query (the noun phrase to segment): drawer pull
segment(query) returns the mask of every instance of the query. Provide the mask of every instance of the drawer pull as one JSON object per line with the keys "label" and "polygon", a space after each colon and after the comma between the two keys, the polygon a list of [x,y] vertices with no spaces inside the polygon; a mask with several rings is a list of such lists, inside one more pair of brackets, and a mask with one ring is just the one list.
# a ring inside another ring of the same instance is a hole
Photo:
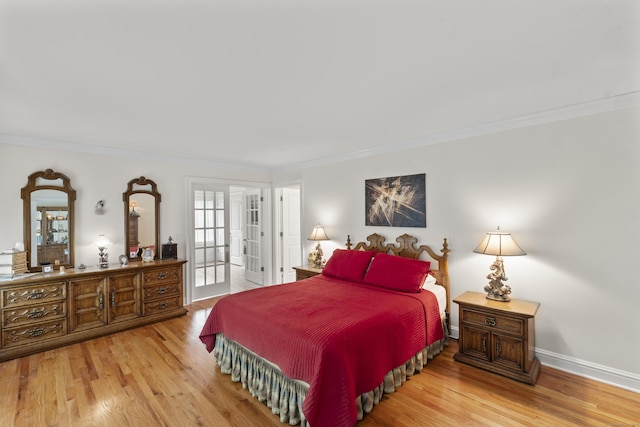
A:
{"label": "drawer pull", "polygon": [[44,309],[33,309],[27,316],[28,318],[33,319],[39,318],[43,317],[45,312]]}
{"label": "drawer pull", "polygon": [[104,309],[104,294],[100,291],[98,299],[99,301],[99,309],[102,310]]}
{"label": "drawer pull", "polygon": [[165,294],[167,292],[167,288],[164,286],[159,288],[158,287],[157,292],[159,294]]}
{"label": "drawer pull", "polygon": [[168,276],[169,275],[165,272],[162,272],[158,274],[158,278],[159,280],[163,280],[167,278]]}
{"label": "drawer pull", "polygon": [[45,329],[44,327],[39,327],[41,328],[34,328],[29,331],[29,336],[33,337],[37,337],[43,334],[43,333]]}
{"label": "drawer pull", "polygon": [[158,309],[163,309],[167,308],[168,304],[165,302],[161,303],[158,304]]}
{"label": "drawer pull", "polygon": [[111,294],[111,307],[115,307],[116,306],[115,295],[115,291],[112,291]]}
{"label": "drawer pull", "polygon": [[489,326],[496,326],[496,319],[495,317],[487,316],[485,319],[485,324]]}
{"label": "drawer pull", "polygon": [[27,297],[28,300],[39,299],[43,297],[45,295],[43,291],[35,291],[35,290],[31,292]]}

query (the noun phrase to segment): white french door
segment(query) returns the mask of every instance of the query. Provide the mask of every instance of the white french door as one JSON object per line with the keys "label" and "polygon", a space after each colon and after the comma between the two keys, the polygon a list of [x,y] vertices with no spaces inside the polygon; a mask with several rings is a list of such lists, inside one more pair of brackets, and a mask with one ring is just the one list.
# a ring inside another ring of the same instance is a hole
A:
{"label": "white french door", "polygon": [[193,240],[193,258],[190,264],[193,273],[192,300],[197,300],[228,293],[230,288],[230,272],[228,232],[229,228],[229,186],[198,185],[193,187],[192,196],[192,202],[193,226],[191,231]]}
{"label": "white french door", "polygon": [[263,200],[260,189],[247,189],[244,194],[244,215],[245,219],[244,223],[245,229],[244,241],[245,259],[245,279],[259,285],[263,285],[265,272],[262,256],[262,244],[264,234],[262,228],[262,208]]}
{"label": "white french door", "polygon": [[234,191],[232,187],[230,195],[230,261],[232,265],[240,266],[244,266],[244,227],[243,220],[244,216],[242,200],[242,191]]}

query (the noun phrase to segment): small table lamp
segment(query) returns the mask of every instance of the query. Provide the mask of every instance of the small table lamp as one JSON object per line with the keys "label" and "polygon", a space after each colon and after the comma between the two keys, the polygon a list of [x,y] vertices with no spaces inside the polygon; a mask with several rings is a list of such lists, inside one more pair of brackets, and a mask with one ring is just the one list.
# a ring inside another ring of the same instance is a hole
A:
{"label": "small table lamp", "polygon": [[99,268],[108,268],[109,264],[108,263],[108,256],[107,249],[111,242],[102,234],[100,234],[97,241],[97,245],[99,252]]}
{"label": "small table lamp", "polygon": [[517,256],[526,255],[526,252],[521,249],[510,234],[502,231],[498,226],[497,231],[492,232],[488,232],[480,244],[475,248],[473,252],[483,254],[497,256],[495,261],[490,267],[491,272],[487,277],[489,283],[483,288],[487,293],[486,299],[501,301],[510,301],[511,287],[502,282],[508,280],[503,265],[502,256]]}
{"label": "small table lamp", "polygon": [[311,253],[310,260],[313,267],[318,268],[322,268],[323,260],[323,252],[319,242],[323,240],[329,240],[329,239],[324,229],[324,227],[318,224],[313,229],[308,239],[314,241],[319,241],[318,242],[315,248]]}

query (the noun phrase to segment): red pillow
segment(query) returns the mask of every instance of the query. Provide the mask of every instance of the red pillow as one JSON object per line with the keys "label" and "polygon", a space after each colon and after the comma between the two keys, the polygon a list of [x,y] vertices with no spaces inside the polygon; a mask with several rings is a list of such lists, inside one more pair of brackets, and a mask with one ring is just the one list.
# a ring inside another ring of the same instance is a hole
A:
{"label": "red pillow", "polygon": [[343,280],[355,282],[361,282],[370,263],[374,255],[374,251],[347,250],[341,249],[335,249],[322,271],[322,274],[328,276]]}
{"label": "red pillow", "polygon": [[430,262],[379,253],[375,257],[369,269],[364,278],[363,282],[372,285],[404,292],[418,292],[422,287],[426,277],[430,269]]}

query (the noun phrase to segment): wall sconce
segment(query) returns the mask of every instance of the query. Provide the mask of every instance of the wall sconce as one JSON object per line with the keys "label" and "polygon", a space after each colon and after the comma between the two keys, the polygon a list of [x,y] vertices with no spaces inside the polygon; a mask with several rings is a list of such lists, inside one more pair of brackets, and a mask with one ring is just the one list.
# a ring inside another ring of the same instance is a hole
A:
{"label": "wall sconce", "polygon": [[502,282],[508,280],[505,273],[502,256],[517,256],[526,255],[526,252],[521,249],[510,234],[502,231],[498,227],[496,232],[488,232],[480,244],[472,252],[489,255],[495,255],[496,259],[490,267],[491,273],[485,277],[490,281],[484,288],[487,293],[486,299],[506,302],[510,300],[509,294],[511,293],[511,287]]}
{"label": "wall sconce", "polygon": [[322,268],[323,264],[323,252],[321,248],[320,241],[329,239],[324,229],[324,227],[318,224],[313,229],[307,240],[317,241],[318,242],[314,250],[311,251],[309,259],[311,265],[315,268]]}
{"label": "wall sconce", "polygon": [[99,268],[108,268],[108,256],[107,249],[110,243],[110,241],[102,234],[100,234],[97,241],[97,245],[99,252]]}

